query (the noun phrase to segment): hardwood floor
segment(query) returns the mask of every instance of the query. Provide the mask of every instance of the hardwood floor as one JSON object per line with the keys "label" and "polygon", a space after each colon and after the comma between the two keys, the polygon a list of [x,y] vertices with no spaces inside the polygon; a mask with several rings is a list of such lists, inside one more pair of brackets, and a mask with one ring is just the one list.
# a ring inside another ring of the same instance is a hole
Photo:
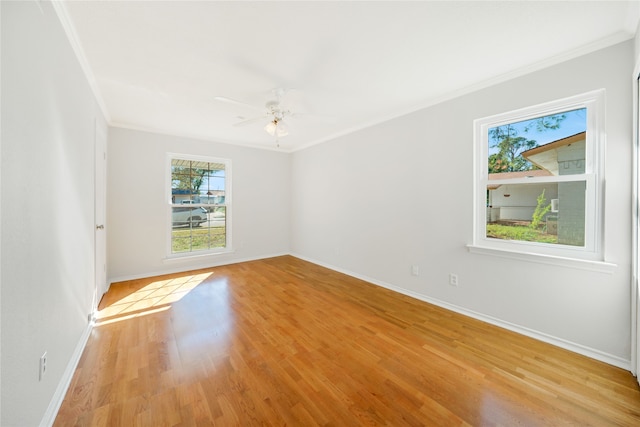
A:
{"label": "hardwood floor", "polygon": [[431,305],[300,260],[289,256],[114,284],[102,302],[100,314],[54,425],[113,426],[287,425],[291,426],[424,425],[443,426],[640,425],[640,390],[634,377],[628,372]]}

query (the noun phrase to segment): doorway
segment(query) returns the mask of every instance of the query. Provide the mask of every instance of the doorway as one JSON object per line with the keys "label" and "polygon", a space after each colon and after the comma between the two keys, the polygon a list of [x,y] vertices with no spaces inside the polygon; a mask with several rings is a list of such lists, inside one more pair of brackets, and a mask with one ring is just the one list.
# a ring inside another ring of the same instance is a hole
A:
{"label": "doorway", "polygon": [[95,286],[94,311],[97,307],[102,297],[107,290],[106,271],[106,162],[106,154],[107,134],[106,126],[102,126],[96,119],[95,128],[95,178],[94,182],[95,186],[94,190],[95,198],[95,227],[94,231],[95,237]]}

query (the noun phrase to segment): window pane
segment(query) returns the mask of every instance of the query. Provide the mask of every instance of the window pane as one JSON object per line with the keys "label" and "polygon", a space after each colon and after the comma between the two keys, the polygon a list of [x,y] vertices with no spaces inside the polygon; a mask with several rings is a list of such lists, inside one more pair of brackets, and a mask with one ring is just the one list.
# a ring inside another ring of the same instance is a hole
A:
{"label": "window pane", "polygon": [[535,171],[536,176],[551,176],[577,174],[585,173],[586,107],[557,114],[549,115],[523,121],[510,123],[490,128],[488,132],[488,157],[487,161],[489,177],[499,175],[501,179],[515,177],[528,171]]}
{"label": "window pane", "polygon": [[486,237],[509,240],[526,241],[577,246],[585,246],[585,201],[586,181],[571,181],[569,182],[487,185]]}
{"label": "window pane", "polygon": [[192,228],[191,231],[192,247],[191,251],[203,250],[211,249],[209,231],[207,228]]}
{"label": "window pane", "polygon": [[229,210],[226,191],[230,168],[230,161],[208,161],[171,158],[171,253],[180,253],[211,250],[227,249],[229,242],[227,236],[227,215]]}
{"label": "window pane", "polygon": [[183,206],[179,207],[172,207],[172,228],[183,227],[195,228],[206,222],[208,218],[208,212],[204,207],[188,206]]}
{"label": "window pane", "polygon": [[220,248],[226,246],[226,207],[222,206],[213,207],[209,215],[209,220],[205,226],[208,230],[210,242],[209,243],[211,248]]}
{"label": "window pane", "polygon": [[226,179],[224,165],[211,163],[203,179],[202,185],[199,190],[199,199],[201,203],[212,204],[223,204],[225,199],[225,193]]}
{"label": "window pane", "polygon": [[221,163],[215,163],[177,159],[172,159],[171,163],[172,197],[172,203],[179,204],[200,204],[214,204],[221,203],[220,200],[224,200],[225,194],[225,164]]}
{"label": "window pane", "polygon": [[180,235],[176,236],[176,231],[174,230],[172,234],[172,253],[176,253],[187,252],[191,251],[191,240],[190,236],[184,237],[180,237]]}
{"label": "window pane", "polygon": [[[172,252],[184,252],[226,247],[226,207],[221,206],[217,206],[210,211],[204,220],[196,219],[193,213],[196,209],[204,209],[200,207],[195,208],[191,211],[187,208],[173,208],[174,212],[179,212],[182,216],[182,222],[175,218],[172,233]],[[192,211],[192,216],[188,219],[186,215]]]}
{"label": "window pane", "polygon": [[224,225],[220,227],[215,227],[211,229],[210,236],[210,240],[211,248],[224,248],[226,245],[226,229]]}

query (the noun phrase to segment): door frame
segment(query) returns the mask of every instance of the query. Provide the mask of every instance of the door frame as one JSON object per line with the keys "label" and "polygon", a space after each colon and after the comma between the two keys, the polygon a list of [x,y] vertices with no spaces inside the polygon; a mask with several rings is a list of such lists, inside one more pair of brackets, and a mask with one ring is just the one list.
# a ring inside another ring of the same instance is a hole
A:
{"label": "door frame", "polygon": [[640,238],[640,154],[639,142],[640,110],[640,62],[638,62],[634,68],[633,77],[633,136],[632,145],[633,153],[632,204],[632,255],[631,294],[631,348],[630,367],[632,372],[640,384],[640,378],[638,375],[640,371],[640,362],[639,358],[640,350],[640,294],[638,278],[639,274]]}
{"label": "door frame", "polygon": [[107,150],[107,127],[101,123],[96,118],[95,123],[94,158],[94,272],[95,284],[93,308],[94,312],[97,311],[99,302],[108,289],[106,277],[106,178],[107,158],[106,154]]}

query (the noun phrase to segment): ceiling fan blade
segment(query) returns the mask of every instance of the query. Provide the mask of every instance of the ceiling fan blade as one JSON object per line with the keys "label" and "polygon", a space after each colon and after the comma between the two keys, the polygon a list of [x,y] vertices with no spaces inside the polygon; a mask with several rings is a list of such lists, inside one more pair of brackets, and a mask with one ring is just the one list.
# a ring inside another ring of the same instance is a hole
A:
{"label": "ceiling fan blade", "polygon": [[228,103],[244,107],[246,107],[258,110],[263,110],[264,108],[265,107],[260,107],[242,102],[231,98],[220,96],[215,96],[213,99],[217,101]]}
{"label": "ceiling fan blade", "polygon": [[267,116],[263,114],[263,116],[251,118],[249,119],[243,120],[234,124],[233,126],[238,127],[245,126],[254,123],[268,120]]}

